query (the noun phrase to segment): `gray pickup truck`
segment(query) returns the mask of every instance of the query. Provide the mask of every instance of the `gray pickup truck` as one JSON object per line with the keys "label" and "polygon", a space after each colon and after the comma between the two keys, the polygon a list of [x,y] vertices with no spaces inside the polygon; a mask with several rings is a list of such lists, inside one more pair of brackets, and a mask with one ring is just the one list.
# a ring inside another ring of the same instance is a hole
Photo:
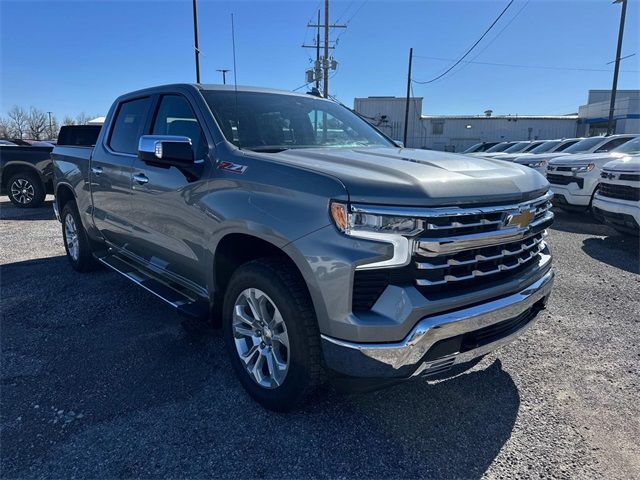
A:
{"label": "gray pickup truck", "polygon": [[515,339],[530,326],[549,298],[553,280],[550,251],[545,241],[545,230],[552,222],[549,185],[542,175],[518,164],[400,147],[343,105],[311,95],[255,88],[180,84],[142,90],[119,97],[110,110],[94,148],[62,146],[53,149],[56,212],[61,221],[65,247],[73,269],[86,272],[103,263],[172,305],[186,318],[220,322],[232,365],[247,393],[267,408],[285,411],[299,403],[329,377],[345,381],[395,382],[411,378],[442,376],[455,365],[466,364]]}

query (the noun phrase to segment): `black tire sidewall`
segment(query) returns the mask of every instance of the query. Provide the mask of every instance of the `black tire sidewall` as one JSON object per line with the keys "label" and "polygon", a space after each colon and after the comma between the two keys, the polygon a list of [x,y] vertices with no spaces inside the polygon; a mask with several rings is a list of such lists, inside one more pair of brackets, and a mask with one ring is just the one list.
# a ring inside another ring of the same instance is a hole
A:
{"label": "black tire sidewall", "polygon": [[[7,184],[7,192],[10,200],[17,208],[35,208],[41,206],[46,196],[45,190],[41,180],[37,174],[27,171],[25,172],[20,172],[11,176]],[[33,186],[34,191],[34,195],[30,203],[23,204],[14,199],[11,193],[11,187],[14,181],[23,179]]]}
{"label": "black tire sidewall", "polygon": [[[297,303],[292,300],[288,289],[278,276],[266,266],[254,261],[239,268],[234,274],[225,293],[223,311],[223,334],[231,363],[241,383],[250,395],[265,407],[277,411],[288,411],[295,406],[304,394],[311,381],[311,362],[304,323],[294,321],[299,316],[305,314]],[[232,332],[233,308],[240,293],[249,288],[256,288],[268,295],[280,311],[286,326],[289,340],[289,367],[284,381],[280,387],[269,389],[259,386],[247,373],[237,353]]]}

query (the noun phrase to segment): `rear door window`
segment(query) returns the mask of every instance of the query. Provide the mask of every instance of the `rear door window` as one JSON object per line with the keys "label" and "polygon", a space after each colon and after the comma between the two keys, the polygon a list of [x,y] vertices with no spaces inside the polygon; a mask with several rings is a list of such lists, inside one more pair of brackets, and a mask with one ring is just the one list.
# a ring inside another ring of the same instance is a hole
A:
{"label": "rear door window", "polygon": [[144,125],[150,101],[149,97],[124,102],[120,104],[118,111],[114,119],[109,143],[109,147],[114,151],[119,153],[136,154],[138,150],[138,144]]}

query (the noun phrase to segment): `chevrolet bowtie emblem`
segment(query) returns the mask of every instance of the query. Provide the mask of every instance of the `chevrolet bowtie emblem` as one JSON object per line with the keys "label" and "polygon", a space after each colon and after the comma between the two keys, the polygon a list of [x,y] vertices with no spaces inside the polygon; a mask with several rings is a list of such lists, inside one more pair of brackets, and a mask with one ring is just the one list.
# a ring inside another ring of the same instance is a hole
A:
{"label": "chevrolet bowtie emblem", "polygon": [[517,227],[524,228],[528,227],[535,216],[535,212],[532,210],[525,210],[518,213],[508,215],[505,221],[505,227]]}

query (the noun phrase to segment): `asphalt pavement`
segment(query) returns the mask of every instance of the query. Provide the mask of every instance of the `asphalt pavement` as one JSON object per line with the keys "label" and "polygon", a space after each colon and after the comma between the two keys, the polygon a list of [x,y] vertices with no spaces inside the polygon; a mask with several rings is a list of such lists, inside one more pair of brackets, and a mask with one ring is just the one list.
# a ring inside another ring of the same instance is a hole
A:
{"label": "asphalt pavement", "polygon": [[263,410],[244,393],[231,370],[219,330],[209,330],[196,335],[186,333],[172,308],[109,270],[85,274],[73,272],[64,255],[59,223],[54,219],[50,202],[40,209],[18,210],[0,196],[0,288],[1,306],[0,477],[5,478],[419,478],[640,478],[640,267],[638,239],[621,235],[582,214],[558,213],[548,239],[555,253],[556,282],[549,308],[520,340],[480,361],[471,371],[446,381],[429,383],[419,380],[372,393],[347,395],[330,391],[306,408],[286,415]]}

